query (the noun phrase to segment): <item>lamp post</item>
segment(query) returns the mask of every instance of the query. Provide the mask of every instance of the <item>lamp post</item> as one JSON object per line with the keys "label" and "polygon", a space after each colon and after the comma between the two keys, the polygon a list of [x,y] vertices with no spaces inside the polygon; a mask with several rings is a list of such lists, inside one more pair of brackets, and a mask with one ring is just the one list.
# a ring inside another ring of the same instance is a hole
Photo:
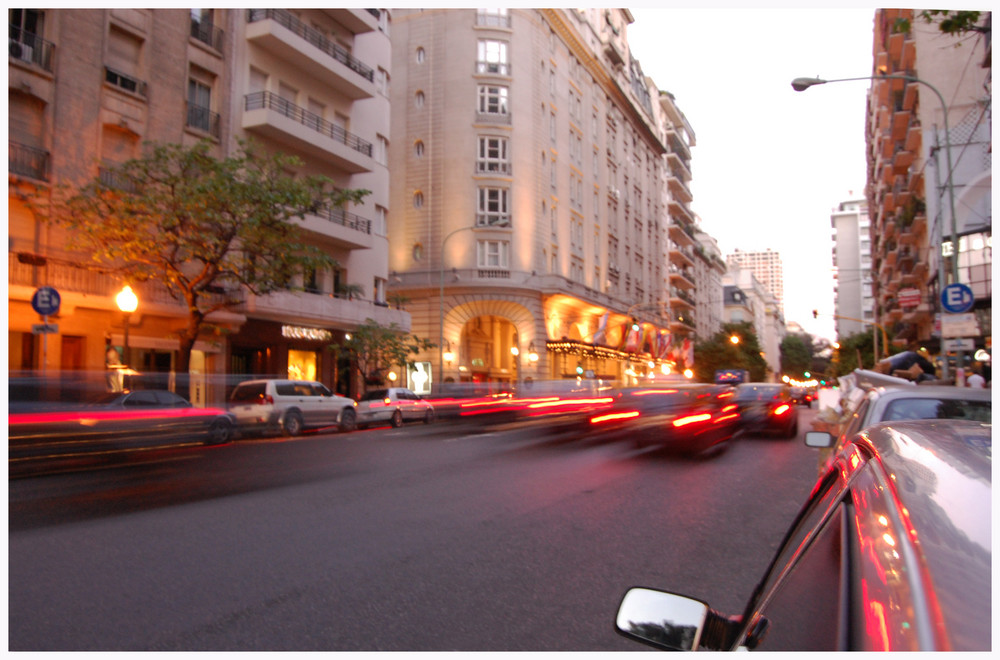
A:
{"label": "lamp post", "polygon": [[[935,86],[924,80],[905,74],[881,74],[877,75],[827,80],[816,78],[802,77],[794,79],[791,84],[795,91],[803,91],[813,86],[827,83],[866,80],[903,80],[923,84],[932,90],[938,98],[942,109],[945,135],[945,145],[947,164],[946,186],[948,190],[950,213],[950,220],[952,251],[952,263],[951,274],[953,283],[959,283],[958,262],[958,252],[959,248],[955,210],[953,175],[953,166],[951,154],[951,144],[948,117],[948,109],[943,96]],[[947,379],[947,359],[943,360],[942,375]],[[961,362],[963,357],[962,351],[957,353],[957,362]]]}
{"label": "lamp post", "polygon": [[138,303],[138,298],[129,285],[125,285],[115,298],[118,308],[124,313],[123,336],[123,356],[125,364],[128,365],[129,337],[129,332],[130,316],[137,309]]}

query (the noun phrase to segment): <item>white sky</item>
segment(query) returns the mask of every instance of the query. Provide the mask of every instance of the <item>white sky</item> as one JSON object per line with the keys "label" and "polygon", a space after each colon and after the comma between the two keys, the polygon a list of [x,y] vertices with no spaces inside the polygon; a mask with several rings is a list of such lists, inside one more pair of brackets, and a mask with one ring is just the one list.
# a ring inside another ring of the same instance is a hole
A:
{"label": "white sky", "polygon": [[[717,239],[724,257],[737,249],[752,251],[770,248],[780,253],[784,271],[785,320],[798,322],[809,334],[834,340],[831,213],[840,202],[863,198],[866,179],[865,125],[867,81],[834,83],[795,93],[789,83],[796,77],[842,78],[868,76],[871,72],[874,9],[856,6],[842,9],[796,8],[632,8],[634,20],[626,34],[633,55],[661,90],[670,91],[695,132],[696,145],[692,150],[692,210],[700,216],[703,230]],[[812,318],[812,309],[819,310],[819,319]]]}

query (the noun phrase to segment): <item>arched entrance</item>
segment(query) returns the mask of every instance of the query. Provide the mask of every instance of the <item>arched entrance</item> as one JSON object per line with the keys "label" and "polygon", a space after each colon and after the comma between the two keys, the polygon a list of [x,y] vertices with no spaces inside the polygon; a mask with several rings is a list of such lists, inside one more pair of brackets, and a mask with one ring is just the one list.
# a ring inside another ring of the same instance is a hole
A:
{"label": "arched entrance", "polygon": [[505,318],[489,315],[483,315],[474,318],[465,323],[461,331],[458,354],[459,364],[459,382],[514,384],[518,381],[519,361],[518,333],[515,325]]}

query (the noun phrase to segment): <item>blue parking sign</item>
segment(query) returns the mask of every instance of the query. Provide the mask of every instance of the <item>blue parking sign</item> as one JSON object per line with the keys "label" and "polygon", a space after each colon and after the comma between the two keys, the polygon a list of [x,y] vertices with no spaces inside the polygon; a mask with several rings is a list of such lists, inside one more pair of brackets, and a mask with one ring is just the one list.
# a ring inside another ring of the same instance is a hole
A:
{"label": "blue parking sign", "polygon": [[947,312],[954,313],[964,313],[968,311],[972,308],[975,299],[971,288],[964,284],[960,283],[953,283],[944,288],[941,295],[942,305]]}
{"label": "blue parking sign", "polygon": [[59,309],[61,301],[60,295],[54,287],[44,286],[37,289],[32,297],[31,304],[35,312],[43,316],[55,315]]}

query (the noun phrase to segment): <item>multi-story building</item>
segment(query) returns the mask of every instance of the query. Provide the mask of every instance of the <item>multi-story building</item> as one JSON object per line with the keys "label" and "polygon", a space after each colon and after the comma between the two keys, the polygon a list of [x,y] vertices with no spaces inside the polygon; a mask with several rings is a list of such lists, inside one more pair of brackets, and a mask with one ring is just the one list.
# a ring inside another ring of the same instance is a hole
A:
{"label": "multi-story building", "polygon": [[764,251],[745,251],[738,249],[727,257],[726,261],[729,268],[736,268],[751,271],[764,288],[776,298],[779,309],[783,309],[783,269],[780,254],[768,248]]}
{"label": "multi-story building", "polygon": [[[367,318],[409,329],[409,315],[385,304],[388,247],[383,220],[389,206],[386,152],[389,136],[388,82],[391,53],[386,12],[361,9],[303,10],[112,9],[9,9],[9,369],[102,371],[108,346],[123,348],[123,317],[113,298],[124,282],[84,268],[91,257],[68,250],[64,232],[37,219],[25,200],[44,201],[56,185],[83,183],[103,175],[108,167],[142,155],[145,141],[190,145],[208,139],[217,158],[233,153],[239,138],[252,138],[268,149],[298,156],[304,163],[295,173],[325,174],[339,186],[372,190],[363,204],[351,209],[318,209],[301,223],[305,241],[321,247],[341,264],[338,272],[302,274],[294,290],[259,298],[244,293],[241,306],[209,318],[215,331],[201,336],[191,357],[192,397],[203,403],[225,395],[210,377],[199,388],[197,378],[226,373],[290,374],[316,378],[344,392],[350,390],[327,347]],[[179,343],[172,332],[187,317],[187,309],[154,282],[136,285],[140,306],[129,318],[128,365],[141,372],[173,372]],[[56,287],[61,297],[57,334],[32,334],[40,319],[29,304],[35,289],[44,285]]]}
{"label": "multi-story building", "polygon": [[874,301],[872,297],[870,220],[868,216],[866,200],[849,200],[841,203],[831,215],[833,246],[833,267],[836,274],[835,289],[835,328],[837,338],[842,338],[871,329],[874,321]]}
{"label": "multi-story building", "polygon": [[[647,370],[649,362],[668,363],[667,338],[677,345],[694,332],[694,234],[688,185],[693,132],[667,93],[661,94],[630,53],[626,36],[630,12],[616,9],[434,9],[395,11],[393,29],[392,133],[396,147],[391,150],[390,290],[408,299],[414,333],[439,345],[417,358],[435,382],[512,382],[577,376],[578,372],[615,380]],[[634,318],[643,331],[629,333]]]}
{"label": "multi-story building", "polygon": [[[875,11],[873,79],[867,110],[868,202],[871,219],[873,290],[878,321],[890,331],[898,345],[919,342],[936,352],[942,349],[941,334],[947,335],[951,316],[939,303],[944,286],[956,280],[973,288],[979,332],[973,339],[976,347],[986,346],[991,330],[991,74],[989,33],[943,34],[937,21],[929,25],[911,9],[884,9]],[[900,18],[910,21],[908,31],[900,30]],[[958,263],[953,263],[956,237],[959,244]],[[879,77],[884,75],[908,76],[917,80]],[[989,14],[984,12],[985,26],[989,27]]]}
{"label": "multi-story building", "polygon": [[752,324],[760,347],[762,356],[767,364],[769,380],[774,380],[781,373],[780,346],[787,332],[783,315],[777,297],[758,279],[753,270],[732,266],[722,278],[724,297],[724,310],[725,322],[730,323],[748,322]]}
{"label": "multi-story building", "polygon": [[697,243],[695,251],[699,258],[695,260],[696,292],[696,308],[695,312],[696,334],[699,340],[706,340],[720,330],[723,322],[723,290],[722,279],[727,271],[727,267],[716,239],[701,230],[696,233]]}

